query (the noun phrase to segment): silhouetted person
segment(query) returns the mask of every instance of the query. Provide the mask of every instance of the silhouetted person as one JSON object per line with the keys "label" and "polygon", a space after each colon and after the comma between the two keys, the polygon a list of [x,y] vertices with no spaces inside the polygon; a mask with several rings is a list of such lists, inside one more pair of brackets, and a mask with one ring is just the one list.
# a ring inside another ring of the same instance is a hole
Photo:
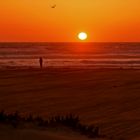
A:
{"label": "silhouetted person", "polygon": [[40,68],[43,68],[43,58],[41,57],[39,58]]}

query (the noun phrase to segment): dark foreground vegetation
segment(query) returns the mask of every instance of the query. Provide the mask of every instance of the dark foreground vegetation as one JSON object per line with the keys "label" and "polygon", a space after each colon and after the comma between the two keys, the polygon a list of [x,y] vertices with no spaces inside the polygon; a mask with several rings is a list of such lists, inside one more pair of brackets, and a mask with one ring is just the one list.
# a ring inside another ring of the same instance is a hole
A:
{"label": "dark foreground vegetation", "polygon": [[69,128],[76,132],[78,132],[82,134],[83,135],[87,136],[91,138],[95,138],[102,137],[99,132],[99,127],[96,127],[92,125],[87,125],[81,124],[78,116],[70,114],[65,116],[55,116],[45,120],[41,117],[38,116],[36,117],[32,115],[26,116],[28,117],[23,117],[17,112],[10,114],[8,114],[3,111],[1,111],[0,114],[0,123],[2,124],[6,124],[11,125],[15,128],[17,128],[23,126],[28,123],[28,124],[32,124],[40,128],[46,128],[64,126]]}

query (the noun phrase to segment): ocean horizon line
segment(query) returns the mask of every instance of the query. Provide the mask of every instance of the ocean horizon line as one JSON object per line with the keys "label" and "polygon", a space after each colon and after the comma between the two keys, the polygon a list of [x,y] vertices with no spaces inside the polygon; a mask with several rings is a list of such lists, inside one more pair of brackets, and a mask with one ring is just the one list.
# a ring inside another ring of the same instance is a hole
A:
{"label": "ocean horizon line", "polygon": [[49,41],[51,42],[45,41],[0,41],[0,43],[53,43],[51,44],[55,43],[53,44],[60,43],[80,43],[84,44],[93,43],[140,43],[140,41],[99,41],[101,42],[97,41],[93,42],[91,41],[87,42],[86,40],[86,42],[78,41],[73,42],[71,41],[72,42],[66,41],[62,42],[60,41],[56,42],[58,41],[54,42],[56,41]]}

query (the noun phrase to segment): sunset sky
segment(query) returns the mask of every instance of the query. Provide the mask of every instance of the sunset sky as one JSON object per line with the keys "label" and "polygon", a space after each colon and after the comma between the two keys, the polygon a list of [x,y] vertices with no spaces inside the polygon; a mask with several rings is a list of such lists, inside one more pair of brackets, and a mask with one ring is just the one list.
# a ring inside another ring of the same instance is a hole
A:
{"label": "sunset sky", "polygon": [[[1,0],[0,5],[0,42],[9,41],[34,41],[39,42],[37,41],[54,42],[65,42],[78,41],[77,34],[82,31],[86,32],[88,35],[87,41],[94,42],[118,42],[135,41],[140,42],[140,0]],[[52,9],[50,5],[53,5],[56,4],[56,8]]]}

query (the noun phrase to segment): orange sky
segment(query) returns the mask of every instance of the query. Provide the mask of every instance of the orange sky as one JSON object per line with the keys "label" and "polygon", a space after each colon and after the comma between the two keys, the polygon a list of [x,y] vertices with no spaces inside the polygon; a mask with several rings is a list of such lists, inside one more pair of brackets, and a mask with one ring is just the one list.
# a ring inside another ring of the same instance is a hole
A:
{"label": "orange sky", "polygon": [[[5,0],[1,0],[0,5],[0,41],[44,41],[55,42],[59,41],[63,42],[72,41],[78,41],[77,37],[77,33],[81,31],[87,32],[89,37],[87,41],[92,41],[90,42],[99,41],[107,41],[105,42],[112,41],[140,41],[140,0]],[[53,9],[49,7],[54,4],[57,4],[57,8]]]}

